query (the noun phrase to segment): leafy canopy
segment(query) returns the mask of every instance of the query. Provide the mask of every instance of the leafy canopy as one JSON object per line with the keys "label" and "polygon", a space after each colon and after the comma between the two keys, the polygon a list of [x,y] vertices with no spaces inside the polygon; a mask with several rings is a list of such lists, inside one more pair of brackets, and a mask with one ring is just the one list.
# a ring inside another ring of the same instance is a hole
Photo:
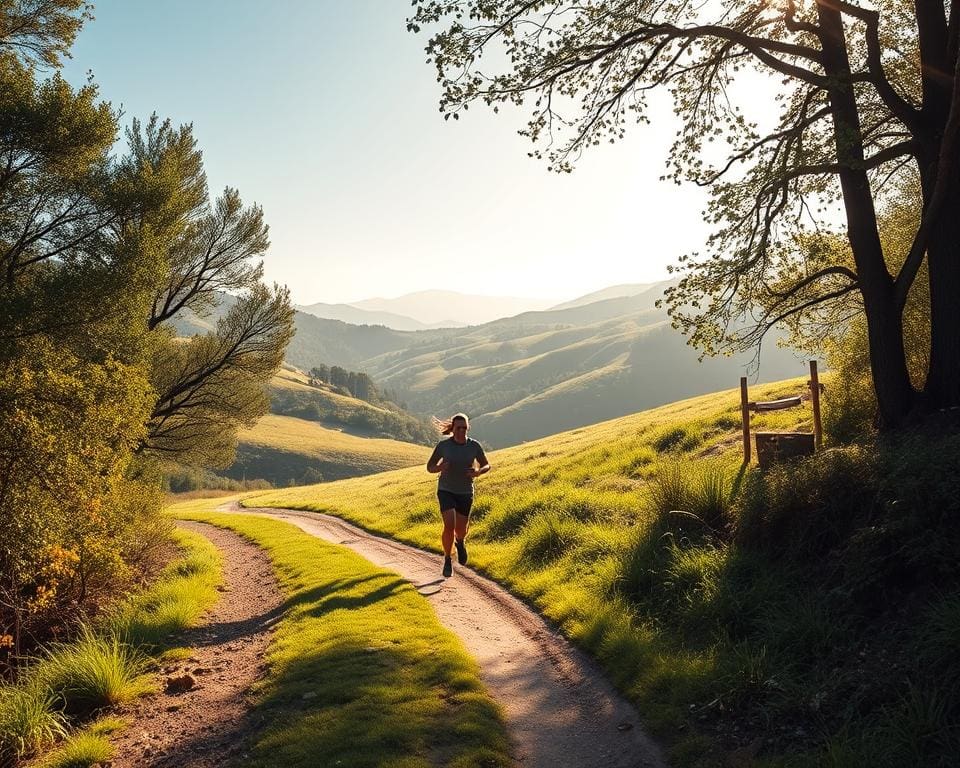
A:
{"label": "leafy canopy", "polygon": [[[946,272],[930,271],[932,284],[948,286],[956,233],[948,228],[957,212],[960,121],[957,68],[958,4],[887,2],[873,8],[842,0],[792,0],[692,3],[681,0],[417,0],[408,28],[432,32],[426,49],[442,87],[441,112],[456,118],[473,103],[525,105],[530,117],[522,131],[553,170],[568,172],[586,147],[622,138],[629,122],[653,119],[650,91],[669,90],[682,123],[668,161],[668,178],[710,188],[707,218],[714,228],[705,253],[681,257],[682,280],[667,295],[674,321],[707,353],[753,347],[773,325],[858,292],[862,295],[879,400],[891,424],[901,419],[914,400],[903,357],[901,315],[927,252]],[[939,292],[932,291],[934,384],[927,393],[932,405],[949,405],[960,397],[957,385],[944,384],[960,377],[960,358],[939,340],[960,330]],[[921,211],[903,253],[889,251],[878,235],[877,212],[895,195],[909,173],[919,177]],[[772,117],[757,107],[757,87],[763,81],[777,86]],[[838,235],[848,242],[849,251],[818,247],[818,239]]]}

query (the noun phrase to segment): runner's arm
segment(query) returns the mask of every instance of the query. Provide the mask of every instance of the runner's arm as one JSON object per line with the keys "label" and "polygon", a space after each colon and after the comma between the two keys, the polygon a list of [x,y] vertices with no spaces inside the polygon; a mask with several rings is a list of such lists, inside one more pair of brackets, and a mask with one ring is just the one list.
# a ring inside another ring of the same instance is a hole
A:
{"label": "runner's arm", "polygon": [[476,469],[472,468],[468,471],[468,476],[472,478],[478,477],[490,471],[491,467],[482,449],[479,449],[475,460],[479,465]]}
{"label": "runner's arm", "polygon": [[440,464],[442,460],[442,457],[440,453],[440,446],[437,444],[427,463],[426,468],[429,473],[438,473],[442,471]]}

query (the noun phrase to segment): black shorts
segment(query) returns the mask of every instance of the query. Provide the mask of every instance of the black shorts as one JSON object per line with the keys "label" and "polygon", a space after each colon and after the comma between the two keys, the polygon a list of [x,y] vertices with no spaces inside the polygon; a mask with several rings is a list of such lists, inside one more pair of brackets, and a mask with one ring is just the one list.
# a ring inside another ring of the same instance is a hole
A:
{"label": "black shorts", "polygon": [[437,495],[441,512],[450,509],[455,509],[457,513],[465,516],[469,516],[473,501],[473,494],[459,494],[444,490],[438,490]]}

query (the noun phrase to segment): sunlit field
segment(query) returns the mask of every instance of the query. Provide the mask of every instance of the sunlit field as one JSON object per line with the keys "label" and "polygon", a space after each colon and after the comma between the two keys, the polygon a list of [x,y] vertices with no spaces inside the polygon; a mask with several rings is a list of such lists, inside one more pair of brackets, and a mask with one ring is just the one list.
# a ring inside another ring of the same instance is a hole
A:
{"label": "sunlit field", "polygon": [[[469,540],[470,565],[511,588],[599,660],[615,683],[636,705],[677,766],[728,766],[726,755],[757,755],[757,766],[941,765],[960,745],[949,720],[959,668],[950,652],[960,635],[960,594],[951,585],[957,543],[949,523],[957,498],[954,475],[957,439],[922,434],[901,443],[870,442],[826,449],[815,457],[765,472],[743,468],[739,390],[699,397],[491,453],[492,473],[480,479]],[[247,496],[243,503],[329,512],[367,528],[439,553],[439,520],[434,493],[435,479],[419,466],[364,478]],[[800,408],[752,415],[752,431],[811,431],[813,414],[807,401]],[[750,388],[751,400],[771,400],[805,392],[804,378]],[[828,414],[834,383],[826,376]]]}
{"label": "sunlit field", "polygon": [[[661,515],[658,504],[710,514],[710,503],[721,505],[718,515],[727,515],[731,490],[740,477],[741,445],[739,389],[685,401],[491,453],[492,472],[479,481],[469,545],[471,566],[505,584],[560,626],[567,635],[599,656],[616,682],[645,708],[645,716],[660,736],[673,732],[689,702],[709,695],[710,670],[717,665],[716,653],[705,648],[693,654],[660,628],[638,616],[636,559]],[[419,466],[363,478],[252,495],[242,501],[247,506],[274,506],[328,512],[373,530],[439,553],[439,527],[434,478]],[[812,419],[809,403],[802,408],[753,416],[753,429],[810,430]],[[696,582],[710,579],[723,566],[724,550],[715,548],[697,555],[702,562],[688,562],[684,578]],[[751,399],[775,399],[803,391],[806,380],[798,379],[752,388]],[[687,474],[677,498],[664,498],[664,477],[680,466]],[[708,751],[710,740],[682,733],[678,750]],[[710,499],[711,482],[713,486],[720,499]]]}
{"label": "sunlit field", "polygon": [[389,439],[365,438],[323,426],[316,422],[274,414],[265,414],[252,429],[239,432],[238,457],[243,464],[249,464],[264,476],[276,478],[282,483],[289,478],[300,478],[308,468],[314,468],[326,479],[370,474],[421,463],[429,453],[429,448]]}

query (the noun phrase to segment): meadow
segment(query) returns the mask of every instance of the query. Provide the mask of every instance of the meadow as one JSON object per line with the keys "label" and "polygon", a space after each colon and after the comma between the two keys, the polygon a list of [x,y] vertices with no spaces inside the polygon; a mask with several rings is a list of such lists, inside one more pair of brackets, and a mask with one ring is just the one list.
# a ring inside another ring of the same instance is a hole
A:
{"label": "meadow", "polygon": [[[741,468],[739,394],[734,390],[695,398],[492,453],[493,472],[480,480],[470,540],[470,563],[524,598],[603,664],[614,683],[635,702],[678,766],[718,766],[739,758],[760,766],[948,765],[960,737],[951,719],[958,710],[959,667],[950,650],[960,641],[960,592],[957,588],[956,535],[950,522],[960,498],[952,472],[960,447],[949,435],[909,436],[894,444],[875,442],[831,448],[812,458],[765,473]],[[369,477],[252,495],[243,504],[325,511],[396,539],[437,551],[439,535],[433,479],[420,466]],[[801,409],[754,415],[753,430],[811,430],[810,404]],[[772,399],[802,392],[806,382],[799,379],[750,389],[753,399]]]}
{"label": "meadow", "polygon": [[263,478],[277,485],[285,485],[318,479],[332,480],[380,472],[419,463],[430,448],[385,438],[366,438],[328,427],[313,421],[271,413],[263,416],[255,426],[238,434],[237,459],[224,474],[235,479]]}

